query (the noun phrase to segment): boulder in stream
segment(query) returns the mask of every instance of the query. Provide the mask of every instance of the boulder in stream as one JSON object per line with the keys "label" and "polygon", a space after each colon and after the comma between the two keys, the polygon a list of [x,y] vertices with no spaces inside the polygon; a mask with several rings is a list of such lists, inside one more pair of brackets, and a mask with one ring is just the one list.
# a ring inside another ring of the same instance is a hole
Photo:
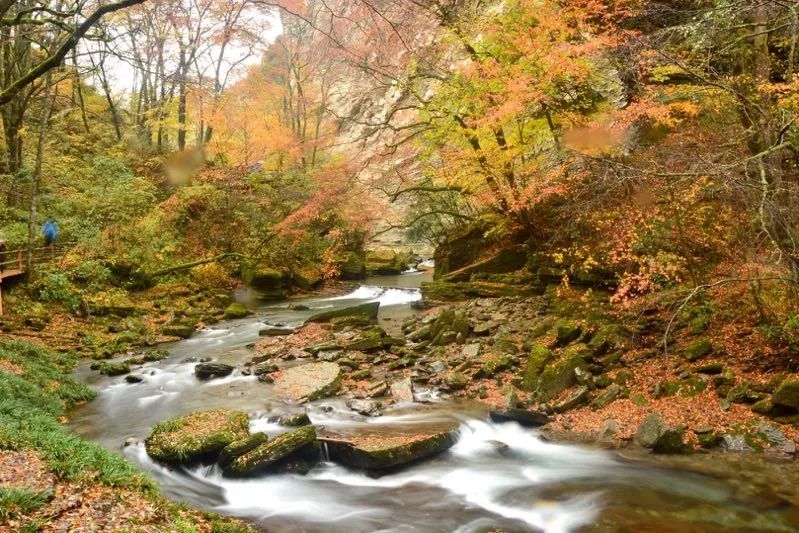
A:
{"label": "boulder in stream", "polygon": [[268,440],[267,433],[259,432],[251,435],[243,439],[238,440],[231,443],[221,450],[217,463],[224,468],[228,466],[237,458],[264,443]]}
{"label": "boulder in stream", "polygon": [[320,323],[329,322],[335,318],[349,316],[365,316],[371,319],[376,319],[379,311],[379,302],[371,302],[363,304],[327,311],[315,314],[307,319],[305,323]]}
{"label": "boulder in stream", "polygon": [[285,336],[293,334],[296,331],[292,328],[288,327],[269,326],[259,331],[259,336],[264,337],[264,336],[269,337]]}
{"label": "boulder in stream", "polygon": [[[304,426],[269,439],[234,459],[223,471],[224,475],[231,477],[245,477],[277,468],[286,462],[291,461],[294,455],[299,459],[309,460],[319,456],[319,446],[316,441],[316,434],[314,426]],[[289,470],[296,470],[300,465],[289,466]]]}
{"label": "boulder in stream", "polygon": [[456,431],[443,431],[434,433],[412,434],[387,434],[360,435],[344,438],[325,438],[319,439],[326,445],[330,460],[349,466],[359,468],[381,470],[408,464],[442,452],[451,447],[456,441]]}
{"label": "boulder in stream", "polygon": [[284,370],[276,376],[275,385],[276,393],[286,399],[300,402],[311,401],[329,396],[338,390],[342,379],[342,373],[338,364],[329,362],[316,362],[293,367]]}
{"label": "boulder in stream", "polygon": [[154,459],[169,463],[189,463],[216,454],[232,442],[246,438],[249,433],[249,418],[245,412],[228,409],[215,409],[195,413],[160,423],[154,427],[151,435],[145,441],[146,452]]}
{"label": "boulder in stream", "polygon": [[234,366],[222,363],[207,362],[209,363],[200,363],[195,366],[194,371],[196,377],[201,380],[206,380],[218,377],[224,377],[229,375],[234,371]]}
{"label": "boulder in stream", "polygon": [[489,415],[490,419],[495,422],[516,422],[521,425],[527,427],[536,427],[544,425],[549,422],[549,417],[544,413],[537,411],[514,408],[500,409],[491,411]]}

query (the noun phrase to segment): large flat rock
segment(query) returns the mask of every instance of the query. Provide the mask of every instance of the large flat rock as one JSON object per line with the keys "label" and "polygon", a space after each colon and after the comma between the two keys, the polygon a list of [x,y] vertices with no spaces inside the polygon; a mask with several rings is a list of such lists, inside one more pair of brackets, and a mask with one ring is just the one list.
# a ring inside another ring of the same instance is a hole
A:
{"label": "large flat rock", "polygon": [[309,401],[329,396],[338,390],[342,377],[342,373],[338,364],[329,362],[316,362],[289,368],[280,372],[276,377],[275,384],[276,393],[286,399],[300,402]]}
{"label": "large flat rock", "polygon": [[445,451],[456,442],[457,433],[453,431],[439,431],[439,432],[408,434],[384,434],[360,435],[343,438],[335,437],[327,437],[320,439],[327,447],[331,460],[352,467],[368,469],[386,469],[412,463]]}

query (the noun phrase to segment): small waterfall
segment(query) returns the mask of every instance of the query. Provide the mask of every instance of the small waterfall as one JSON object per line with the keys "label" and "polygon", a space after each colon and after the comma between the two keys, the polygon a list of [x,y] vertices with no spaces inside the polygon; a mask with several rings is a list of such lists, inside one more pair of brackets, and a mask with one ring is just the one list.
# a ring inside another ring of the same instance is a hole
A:
{"label": "small waterfall", "polygon": [[328,443],[326,441],[322,441],[321,443],[322,457],[323,461],[326,462],[330,462],[330,456],[328,447]]}

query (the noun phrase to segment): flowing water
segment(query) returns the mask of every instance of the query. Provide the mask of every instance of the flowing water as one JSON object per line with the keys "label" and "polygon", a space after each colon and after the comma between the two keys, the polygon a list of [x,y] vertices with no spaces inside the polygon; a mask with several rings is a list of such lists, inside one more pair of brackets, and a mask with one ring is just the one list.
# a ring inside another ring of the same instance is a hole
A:
{"label": "flowing water", "polygon": [[[289,309],[285,303],[258,306],[255,316],[217,324],[186,340],[169,345],[170,357],[160,362],[147,364],[137,372],[146,378],[142,384],[127,384],[122,377],[102,377],[82,366],[77,376],[98,390],[98,398],[73,413],[73,431],[121,453],[153,474],[168,497],[210,510],[243,518],[270,531],[300,532],[433,531],[449,532],[518,531],[798,531],[797,495],[788,489],[796,475],[794,462],[778,463],[756,456],[727,465],[725,456],[710,455],[670,460],[632,459],[599,449],[546,442],[538,432],[512,424],[487,423],[486,410],[477,404],[442,399],[433,391],[421,391],[426,403],[396,405],[377,418],[364,418],[349,411],[341,399],[318,400],[307,407],[313,424],[343,432],[459,424],[459,440],[449,452],[399,471],[379,476],[353,470],[325,461],[306,475],[280,474],[245,480],[226,480],[214,465],[172,470],[150,461],[141,443],[156,422],[198,410],[225,406],[250,412],[252,429],[273,434],[286,430],[272,421],[274,416],[298,410],[272,397],[270,386],[236,372],[226,378],[200,383],[195,379],[189,357],[204,357],[241,366],[252,356],[251,346],[265,324],[297,325],[314,312],[371,301],[381,301],[381,324],[395,330],[420,296],[417,286],[428,275],[416,272],[400,276],[371,279],[348,295],[297,300],[311,309],[302,311]],[[138,443],[123,447],[124,440],[133,437]]]}

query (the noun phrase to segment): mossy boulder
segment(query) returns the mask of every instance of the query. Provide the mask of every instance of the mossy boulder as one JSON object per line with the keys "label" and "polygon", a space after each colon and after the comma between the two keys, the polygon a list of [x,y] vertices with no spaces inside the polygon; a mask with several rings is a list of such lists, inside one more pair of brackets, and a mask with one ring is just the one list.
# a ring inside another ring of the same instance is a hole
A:
{"label": "mossy boulder", "polygon": [[358,280],[366,277],[366,268],[364,256],[355,252],[347,252],[339,265],[340,278],[344,280]]}
{"label": "mossy boulder", "polygon": [[279,271],[275,269],[267,267],[261,267],[252,274],[249,281],[249,285],[258,290],[270,291],[281,288],[286,277]]}
{"label": "mossy boulder", "polygon": [[118,362],[116,363],[104,362],[93,363],[92,368],[99,371],[101,374],[109,376],[117,376],[127,374],[131,371],[130,365],[126,362]]}
{"label": "mossy boulder", "polygon": [[451,447],[456,442],[456,434],[453,430],[434,433],[406,435],[365,435],[344,439],[322,439],[326,443],[331,460],[352,467],[368,469],[385,469],[408,464],[442,452]]}
{"label": "mossy boulder", "polygon": [[224,314],[224,319],[236,319],[243,318],[253,313],[243,305],[239,303],[232,303],[225,309]]}
{"label": "mossy boulder", "polygon": [[652,452],[660,454],[673,454],[684,453],[687,448],[685,442],[684,430],[677,428],[668,428],[661,434],[655,442],[652,448]]}
{"label": "mossy boulder", "polygon": [[267,433],[259,432],[239,440],[234,441],[222,449],[217,460],[218,464],[224,468],[230,465],[235,459],[248,452],[260,445],[268,441]]}
{"label": "mossy boulder", "polygon": [[576,384],[576,378],[574,370],[577,368],[587,369],[587,364],[585,358],[581,353],[576,353],[566,356],[562,356],[552,364],[546,367],[540,375],[536,389],[536,399],[540,402],[546,402],[551,400],[567,389]]}
{"label": "mossy boulder", "polygon": [[324,323],[329,322],[333,319],[341,317],[345,317],[356,316],[360,317],[365,316],[371,319],[376,319],[379,311],[379,302],[370,302],[364,304],[318,313],[313,315],[306,320],[306,323]]}
{"label": "mossy boulder", "polygon": [[795,409],[799,409],[799,379],[784,379],[773,393],[772,400],[773,404]]}
{"label": "mossy boulder", "polygon": [[560,346],[564,346],[578,339],[582,333],[582,328],[580,324],[573,321],[564,319],[557,322],[555,326],[557,343]]}
{"label": "mossy boulder", "polygon": [[540,344],[535,344],[531,349],[522,372],[522,389],[528,391],[533,391],[537,385],[539,377],[545,367],[554,356],[552,352],[547,346]]}
{"label": "mossy boulder", "polygon": [[311,425],[311,421],[307,413],[308,412],[295,413],[297,414],[287,415],[281,416],[278,420],[278,424],[289,427],[299,427],[304,426]]}
{"label": "mossy boulder", "polygon": [[338,364],[330,362],[318,362],[300,365],[283,370],[277,377],[274,384],[276,393],[286,399],[300,402],[311,401],[331,395],[339,389],[343,375]]}
{"label": "mossy boulder", "polygon": [[366,251],[365,265],[367,273],[371,274],[386,275],[396,275],[406,270],[412,258],[409,254],[385,248]]}
{"label": "mossy boulder", "polygon": [[592,351],[595,357],[601,357],[611,352],[616,352],[624,348],[625,338],[621,326],[615,325],[603,325],[595,333],[587,344]]}
{"label": "mossy boulder", "polygon": [[316,444],[316,432],[314,427],[309,425],[281,434],[266,441],[237,457],[223,470],[223,474],[230,477],[244,477],[267,471],[277,466],[282,462],[301,452],[306,449],[312,453],[315,451],[318,456],[318,448]]}
{"label": "mossy boulder", "polygon": [[188,463],[214,455],[233,442],[246,438],[249,433],[249,419],[246,413],[229,409],[215,409],[195,413],[163,422],[155,426],[151,434],[145,441],[145,449],[153,459],[169,463]]}
{"label": "mossy boulder", "polygon": [[308,266],[295,271],[292,276],[292,281],[299,289],[306,290],[310,290],[318,288],[324,281],[321,270],[318,267]]}
{"label": "mossy boulder", "polygon": [[713,344],[709,339],[703,338],[695,341],[690,344],[685,348],[684,353],[685,359],[691,362],[696,361],[708,355],[713,352]]}

